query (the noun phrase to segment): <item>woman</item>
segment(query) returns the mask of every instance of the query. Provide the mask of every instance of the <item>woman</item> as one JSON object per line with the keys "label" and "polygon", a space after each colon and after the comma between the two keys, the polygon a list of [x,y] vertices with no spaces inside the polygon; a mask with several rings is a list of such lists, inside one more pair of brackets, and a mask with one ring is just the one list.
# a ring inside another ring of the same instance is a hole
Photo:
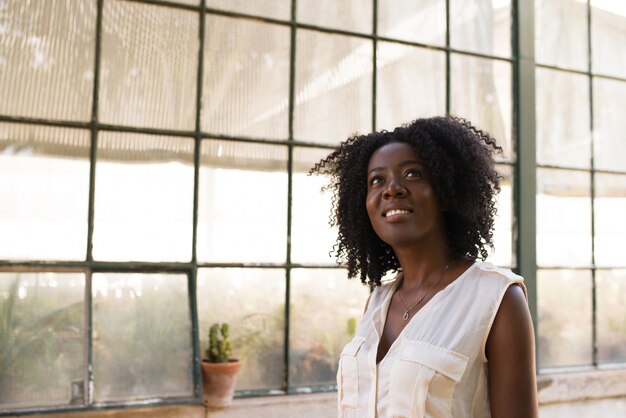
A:
{"label": "woman", "polygon": [[[449,116],[416,120],[391,132],[384,131],[350,138],[311,171],[330,175],[334,206],[332,222],[340,230],[336,247],[338,258],[347,264],[349,277],[357,277],[374,288],[355,336],[341,354],[338,376],[339,417],[457,417],[530,418],[537,417],[533,327],[526,300],[523,278],[482,261],[487,257],[487,247],[493,247],[492,236],[496,194],[499,190],[498,176],[494,167],[493,152],[500,149],[493,138],[461,119]],[[393,280],[380,281],[389,270],[399,272]]]}

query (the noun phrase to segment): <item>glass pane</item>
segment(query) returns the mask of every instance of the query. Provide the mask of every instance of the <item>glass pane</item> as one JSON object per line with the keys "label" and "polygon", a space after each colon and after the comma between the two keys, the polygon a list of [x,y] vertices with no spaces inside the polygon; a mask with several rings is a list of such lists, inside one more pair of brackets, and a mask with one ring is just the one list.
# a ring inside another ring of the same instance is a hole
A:
{"label": "glass pane", "polygon": [[513,241],[514,212],[513,207],[513,167],[506,165],[497,165],[497,171],[501,177],[500,182],[501,189],[496,202],[497,213],[495,217],[495,226],[493,234],[495,250],[487,259],[495,265],[510,267],[515,267]]}
{"label": "glass pane", "polygon": [[[338,361],[342,349],[355,335],[356,327],[362,316],[366,300],[369,294],[369,288],[361,284],[358,279],[348,280],[346,271],[342,269],[293,269],[291,276],[290,337],[290,383],[294,386],[320,386],[335,385]],[[296,388],[295,391],[311,391]]]}
{"label": "glass pane", "polygon": [[543,64],[584,71],[588,71],[588,44],[587,1],[575,0],[535,0],[535,46],[536,62]]}
{"label": "glass pane", "polygon": [[626,77],[626,50],[624,47],[626,40],[626,3],[622,1],[608,0],[591,0],[592,61],[592,72],[599,73],[621,77]]}
{"label": "glass pane", "polygon": [[594,78],[593,86],[594,112],[594,158],[595,168],[626,172],[626,163],[623,158],[626,153],[626,142],[623,137],[626,130],[626,118],[624,118],[624,109],[626,109],[626,82],[598,78]]}
{"label": "glass pane", "polygon": [[224,262],[284,262],[286,256],[288,187],[287,164],[288,152],[287,147],[282,146],[214,140],[202,142],[199,187],[197,255],[200,261]]}
{"label": "glass pane", "polygon": [[308,175],[308,171],[316,163],[327,156],[331,151],[327,149],[301,148],[296,147],[293,154],[294,164],[292,199],[291,259],[293,263],[335,264],[334,254],[330,254],[336,241],[338,232],[336,227],[330,227],[331,203],[332,191],[322,192],[322,187],[328,184],[329,180],[327,176],[316,175],[312,176]]}
{"label": "glass pane", "polygon": [[0,64],[2,75],[0,79],[0,114],[42,118],[88,121],[91,116],[93,89],[96,17],[96,0],[76,2],[45,0],[24,0],[20,1],[0,1]]}
{"label": "glass pane", "polygon": [[474,124],[490,133],[503,149],[503,157],[513,158],[514,154],[511,136],[512,130],[512,99],[511,95],[512,87],[512,73],[511,64],[494,60],[451,54],[451,109],[452,113],[470,120]]}
{"label": "glass pane", "polygon": [[511,57],[511,39],[512,15],[511,0],[450,0],[450,43],[452,48],[471,51],[489,55],[493,55]]}
{"label": "glass pane", "polygon": [[94,374],[94,399],[96,403],[163,397],[191,397],[193,392],[191,321],[188,296],[187,276],[183,274],[98,273],[93,275],[92,293],[93,297],[93,352]]}
{"label": "glass pane", "polygon": [[191,5],[198,6],[201,0],[169,0],[176,3],[179,3]]}
{"label": "glass pane", "polygon": [[101,132],[98,141],[98,161],[96,167],[94,242],[93,252],[96,259],[122,261],[136,260],[149,261],[191,261],[194,183],[193,155],[194,143],[192,139],[111,132]]}
{"label": "glass pane", "polygon": [[225,10],[242,13],[262,16],[279,19],[289,20],[291,13],[291,0],[265,0],[261,1],[239,0],[206,0],[206,7]]}
{"label": "glass pane", "polygon": [[290,31],[289,27],[218,16],[207,15],[206,22],[204,53],[204,67],[201,120],[202,130],[217,134],[282,139],[288,138],[288,122]]}
{"label": "glass pane", "polygon": [[2,350],[0,356],[0,409],[59,405],[84,404],[85,385],[84,320],[84,275],[79,273],[10,273],[0,273],[0,346]]}
{"label": "glass pane", "polygon": [[4,123],[0,123],[0,203],[0,259],[81,260],[85,258],[86,250],[89,191],[89,171],[90,133],[84,130]]}
{"label": "glass pane", "polygon": [[596,265],[614,267],[626,267],[626,257],[624,253],[624,242],[626,242],[626,175],[595,174],[595,196],[594,203],[595,231],[594,252]]}
{"label": "glass pane", "polygon": [[536,73],[536,114],[537,162],[541,164],[583,168],[590,168],[591,147],[589,91],[589,77],[580,75],[545,69],[537,68]]}
{"label": "glass pane", "polygon": [[297,5],[297,19],[299,22],[351,31],[370,33],[372,32],[373,0],[298,0]]}
{"label": "glass pane", "polygon": [[626,362],[626,270],[597,270],[596,275],[597,301],[598,341],[598,358],[600,362]]}
{"label": "glass pane", "polygon": [[373,54],[372,41],[339,35],[329,34],[304,30],[297,31],[296,83],[294,125],[295,137],[300,140],[333,144],[337,144],[356,132],[365,133],[372,130],[372,72]]}
{"label": "glass pane", "polygon": [[444,52],[384,42],[379,42],[377,54],[377,85],[376,128],[389,130],[420,117],[426,117],[445,114],[445,87],[446,79],[445,56]]}
{"label": "glass pane", "polygon": [[379,36],[434,45],[444,46],[446,41],[446,0],[378,0],[378,20],[377,31]]}
{"label": "glass pane", "polygon": [[208,330],[212,323],[226,323],[230,325],[233,356],[242,360],[242,367],[238,376],[236,389],[240,391],[270,389],[277,393],[283,393],[284,382],[285,294],[285,271],[278,269],[248,269],[233,268],[229,269],[198,269],[197,294],[200,343],[203,357],[208,344]]}
{"label": "glass pane", "polygon": [[588,173],[568,170],[546,169],[537,169],[537,176],[537,265],[542,266],[587,266],[591,264],[591,220],[590,177]]}
{"label": "glass pane", "polygon": [[587,365],[592,363],[592,313],[591,272],[587,270],[538,270],[537,274],[538,312],[539,317],[538,332],[538,360],[540,368]]}
{"label": "glass pane", "polygon": [[101,74],[99,100],[100,121],[107,123],[168,129],[194,130],[196,117],[196,96],[198,49],[198,28],[199,14],[195,12],[116,0],[104,2],[102,34]]}

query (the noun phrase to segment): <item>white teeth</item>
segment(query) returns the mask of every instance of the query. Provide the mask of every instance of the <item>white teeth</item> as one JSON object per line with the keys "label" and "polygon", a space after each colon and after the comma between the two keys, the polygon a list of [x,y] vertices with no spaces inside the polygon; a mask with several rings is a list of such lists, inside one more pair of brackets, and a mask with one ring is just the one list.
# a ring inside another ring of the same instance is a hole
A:
{"label": "white teeth", "polygon": [[388,211],[385,215],[385,217],[387,217],[399,214],[407,214],[411,212],[408,210],[393,209],[393,210]]}

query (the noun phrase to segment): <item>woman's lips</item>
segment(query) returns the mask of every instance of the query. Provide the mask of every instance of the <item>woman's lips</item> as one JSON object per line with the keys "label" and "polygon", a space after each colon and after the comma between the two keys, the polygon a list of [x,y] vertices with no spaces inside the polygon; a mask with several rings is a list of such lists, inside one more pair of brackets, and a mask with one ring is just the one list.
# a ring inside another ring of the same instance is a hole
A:
{"label": "woman's lips", "polygon": [[412,210],[408,209],[392,208],[394,209],[385,210],[387,211],[383,212],[383,217],[388,221],[394,220],[396,219],[400,219],[412,213]]}

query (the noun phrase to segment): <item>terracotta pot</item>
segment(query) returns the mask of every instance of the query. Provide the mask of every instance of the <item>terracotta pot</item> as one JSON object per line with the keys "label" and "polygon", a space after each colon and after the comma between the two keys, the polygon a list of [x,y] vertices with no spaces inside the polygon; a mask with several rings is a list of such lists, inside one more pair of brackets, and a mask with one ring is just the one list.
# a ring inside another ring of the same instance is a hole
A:
{"label": "terracotta pot", "polygon": [[210,363],[202,360],[202,369],[204,396],[204,402],[207,406],[216,407],[224,407],[230,405],[233,399],[237,376],[237,374],[241,366],[240,360],[232,359],[225,363]]}

